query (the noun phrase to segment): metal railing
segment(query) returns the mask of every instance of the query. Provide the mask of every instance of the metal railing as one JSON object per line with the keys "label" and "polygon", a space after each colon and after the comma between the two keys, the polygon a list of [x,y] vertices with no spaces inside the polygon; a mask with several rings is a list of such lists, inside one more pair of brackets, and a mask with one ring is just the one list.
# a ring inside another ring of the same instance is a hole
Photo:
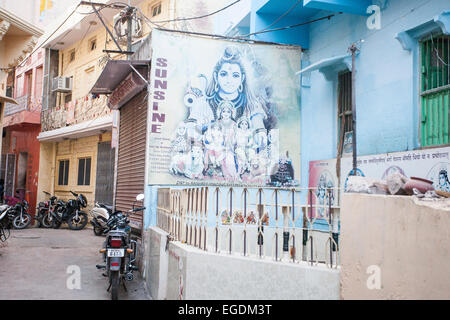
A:
{"label": "metal railing", "polygon": [[16,100],[18,104],[7,103],[6,102],[4,115],[7,116],[23,111],[26,111],[39,112],[41,108],[41,105],[42,97],[36,97],[29,95],[25,95],[14,99]]}
{"label": "metal railing", "polygon": [[6,116],[11,115],[15,113],[27,110],[30,98],[30,96],[26,95],[14,99],[16,100],[18,104],[7,103],[6,102],[4,115]]}
{"label": "metal railing", "polygon": [[157,217],[157,226],[170,234],[172,239],[206,251],[285,262],[297,263],[306,262],[312,265],[322,264],[332,268],[337,268],[340,260],[339,253],[339,204],[338,189],[313,188],[303,189],[255,188],[213,187],[190,187],[188,188],[162,188],[158,190]]}

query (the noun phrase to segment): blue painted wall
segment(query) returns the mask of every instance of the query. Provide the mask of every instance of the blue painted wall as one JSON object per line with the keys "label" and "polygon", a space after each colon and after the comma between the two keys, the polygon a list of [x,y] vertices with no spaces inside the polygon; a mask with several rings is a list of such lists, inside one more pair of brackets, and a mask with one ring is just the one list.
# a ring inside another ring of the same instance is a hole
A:
{"label": "blue painted wall", "polygon": [[[308,50],[304,53],[302,61],[303,67],[329,57],[345,55],[352,42],[364,39],[356,61],[357,150],[359,155],[368,155],[416,149],[420,147],[419,137],[418,52],[417,44],[409,51],[405,50],[395,37],[397,33],[416,27],[429,21],[444,11],[450,11],[450,0],[373,0],[377,4],[386,4],[381,13],[381,30],[369,30],[366,25],[367,16],[347,13],[338,14],[331,19],[313,23],[308,26],[289,31],[273,32],[255,37],[255,39],[280,43],[301,45]],[[335,158],[337,153],[338,132],[337,107],[337,73],[331,81],[318,71],[313,71],[303,83],[308,85],[301,87],[301,154],[302,166],[301,187],[308,187],[309,161]],[[250,20],[250,33],[266,28],[284,12],[275,12],[276,4],[286,0],[253,0],[251,5]],[[335,12],[297,8],[294,16],[289,15],[274,27],[300,23],[322,17]],[[149,186],[145,192],[154,206],[156,188]],[[146,225],[153,225],[155,221],[155,212],[146,212]],[[337,3],[342,0],[332,0]],[[327,1],[313,1],[318,3]]]}
{"label": "blue painted wall", "polygon": [[[307,25],[289,29],[263,33],[252,36],[252,39],[269,42],[274,42],[284,44],[299,45],[304,48],[308,48],[309,38],[309,25]],[[277,15],[267,14],[254,14],[255,23],[251,25],[251,32],[257,32],[264,29],[275,21],[278,17]],[[269,29],[276,29],[297,24],[299,23],[298,19],[294,17],[286,17]]]}
{"label": "blue painted wall", "polygon": [[[348,53],[348,48],[354,41],[364,40],[356,60],[357,151],[359,156],[417,149],[420,145],[419,137],[418,50],[417,42],[411,51],[404,50],[401,44],[395,37],[398,33],[424,24],[443,12],[450,10],[450,1],[436,0],[372,0],[356,1],[354,7],[341,8],[343,13],[324,10],[336,10],[341,5],[347,4],[352,1],[334,0],[309,0],[299,5],[272,28],[296,24],[335,14],[331,19],[312,23],[306,26],[285,31],[272,32],[254,36],[254,39],[279,43],[300,45],[306,49],[301,63],[306,66],[324,59]],[[308,187],[309,161],[336,158],[338,143],[337,94],[337,72],[331,80],[327,78],[321,73],[315,70],[301,83],[308,84],[301,87],[301,139],[302,170],[301,187]],[[252,0],[250,16],[250,31],[254,32],[266,28],[294,4],[296,0]],[[381,5],[381,30],[371,30],[366,26],[368,16],[363,9],[372,4]]]}
{"label": "blue painted wall", "polygon": [[[268,0],[253,0],[251,5],[250,28],[251,33],[260,31],[270,26],[269,29],[273,29],[280,28],[300,23],[299,16],[304,17],[309,15],[318,11],[314,9],[302,9],[301,3],[289,14],[272,26],[270,25],[278,19],[279,17],[293,6],[297,0],[277,1],[276,2]],[[258,34],[251,37],[253,39],[261,41],[274,42],[285,44],[299,45],[305,48],[308,47],[309,39],[309,26],[306,25],[290,29],[271,32]]]}
{"label": "blue painted wall", "polygon": [[[450,9],[450,2],[435,0],[390,0],[381,12],[381,30],[369,30],[366,25],[367,17],[348,14],[337,15],[330,20],[310,24],[309,49],[304,58],[313,63],[329,57],[346,54],[351,43],[364,38],[360,52],[356,60],[357,149],[358,155],[366,155],[409,150],[419,148],[419,128],[418,63],[418,45],[411,51],[404,50],[395,35],[400,32],[423,24],[442,12]],[[302,186],[308,186],[309,161],[336,158],[338,128],[337,119],[337,73],[334,80],[329,81],[317,70],[310,74],[310,87],[301,87],[302,101],[302,136],[301,140],[302,160]],[[323,16],[325,12],[320,11],[314,17]]]}

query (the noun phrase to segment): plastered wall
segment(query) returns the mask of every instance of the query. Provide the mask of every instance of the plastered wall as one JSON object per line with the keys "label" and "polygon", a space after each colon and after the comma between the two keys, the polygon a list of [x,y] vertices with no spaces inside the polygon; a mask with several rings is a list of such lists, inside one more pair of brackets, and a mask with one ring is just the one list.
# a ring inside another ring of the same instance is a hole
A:
{"label": "plastered wall", "polygon": [[[101,142],[111,141],[111,132],[107,132],[103,134],[71,140],[67,140],[60,142],[41,142],[39,174],[38,201],[46,198],[42,191],[46,191],[52,193],[60,199],[65,200],[73,198],[70,190],[75,192],[84,194],[87,198],[89,210],[94,205],[95,197],[96,173],[97,163],[98,143]],[[91,168],[90,185],[86,186],[79,186],[77,181],[78,175],[78,158],[91,157]],[[69,170],[68,185],[58,185],[59,160],[69,160]]]}
{"label": "plastered wall", "polygon": [[274,299],[289,300],[312,299],[335,300],[339,299],[339,269],[329,269],[323,266],[310,266],[305,263],[297,264],[267,261],[234,255],[210,253],[178,242],[171,242],[167,245],[166,233],[156,227],[151,227],[146,232],[144,241],[147,245],[144,255],[145,272],[147,285],[152,296],[157,299],[180,300],[249,300],[270,300]]}
{"label": "plastered wall", "polygon": [[347,194],[343,196],[341,212],[341,295],[342,299],[450,299],[450,275],[448,271],[448,264],[450,260],[450,209],[442,210],[425,205],[424,201],[416,203],[412,197],[404,196],[392,196],[357,194]]}

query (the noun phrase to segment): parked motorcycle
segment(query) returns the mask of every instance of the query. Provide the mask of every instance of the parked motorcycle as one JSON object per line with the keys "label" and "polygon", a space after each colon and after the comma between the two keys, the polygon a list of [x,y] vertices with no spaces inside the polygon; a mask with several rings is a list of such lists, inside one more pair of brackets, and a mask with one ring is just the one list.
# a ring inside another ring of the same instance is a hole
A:
{"label": "parked motorcycle", "polygon": [[88,218],[87,214],[80,209],[87,207],[87,201],[86,197],[82,194],[78,194],[72,191],[69,192],[77,198],[75,199],[71,199],[67,202],[60,200],[57,201],[54,210],[50,212],[50,219],[52,222],[52,227],[56,229],[60,227],[63,222],[67,223],[69,228],[73,230],[80,230],[84,228],[88,222]]}
{"label": "parked motorcycle", "polygon": [[[14,206],[22,200],[17,196],[12,196],[4,195],[4,199],[5,203],[6,204],[12,207]],[[18,195],[18,191],[16,191],[16,195]]]}
{"label": "parked motorcycle", "polygon": [[11,208],[7,205],[0,205],[0,241],[4,242],[9,238],[10,234],[10,232],[8,228],[6,228],[5,221],[8,221],[9,224],[8,218],[7,218],[4,220],[3,221],[4,218],[7,214],[9,210],[7,209]]}
{"label": "parked motorcycle", "polygon": [[[133,203],[132,209],[125,213],[118,211],[111,215],[107,221],[108,232],[103,247],[100,251],[103,255],[105,265],[97,265],[97,269],[106,269],[105,276],[108,277],[109,285],[107,291],[111,291],[111,296],[112,300],[117,300],[119,289],[121,283],[125,286],[124,280],[131,281],[134,279],[133,272],[139,268],[135,265],[137,253],[137,241],[130,239],[131,230],[128,217],[129,213],[141,211],[146,207],[135,208],[135,203]],[[141,194],[136,197],[136,201],[142,201],[145,195]]]}
{"label": "parked motorcycle", "polygon": [[12,226],[16,229],[23,229],[29,226],[32,220],[31,214],[30,216],[27,211],[29,207],[29,203],[25,200],[21,200],[23,201],[17,202],[14,206],[6,205],[0,205],[0,222],[4,228],[10,229]]}
{"label": "parked motorcycle", "polygon": [[52,226],[52,222],[51,213],[55,208],[57,198],[49,193],[45,191],[43,191],[46,195],[50,196],[49,200],[43,202],[39,202],[39,203],[36,209],[36,214],[35,219],[38,223],[38,227],[51,228]]}
{"label": "parked motorcycle", "polygon": [[94,207],[90,212],[92,218],[90,222],[93,226],[93,230],[95,235],[98,236],[103,235],[108,232],[108,228],[107,224],[108,220],[112,214],[112,206],[111,206],[101,203],[96,202]]}
{"label": "parked motorcycle", "polygon": [[6,229],[10,228],[10,220],[8,214],[8,213],[12,208],[12,207],[6,204],[2,204],[4,205],[0,205],[0,223],[1,227]]}

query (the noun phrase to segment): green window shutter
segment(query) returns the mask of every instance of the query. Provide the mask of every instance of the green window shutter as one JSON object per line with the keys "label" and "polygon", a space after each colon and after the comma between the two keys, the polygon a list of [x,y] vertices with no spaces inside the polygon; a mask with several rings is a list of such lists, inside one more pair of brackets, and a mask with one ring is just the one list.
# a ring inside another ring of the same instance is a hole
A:
{"label": "green window shutter", "polygon": [[437,36],[433,35],[428,37],[420,42],[421,58],[421,66],[420,70],[421,74],[421,137],[422,147],[430,146],[441,145],[450,143],[449,121],[450,97],[450,37],[442,35]]}

